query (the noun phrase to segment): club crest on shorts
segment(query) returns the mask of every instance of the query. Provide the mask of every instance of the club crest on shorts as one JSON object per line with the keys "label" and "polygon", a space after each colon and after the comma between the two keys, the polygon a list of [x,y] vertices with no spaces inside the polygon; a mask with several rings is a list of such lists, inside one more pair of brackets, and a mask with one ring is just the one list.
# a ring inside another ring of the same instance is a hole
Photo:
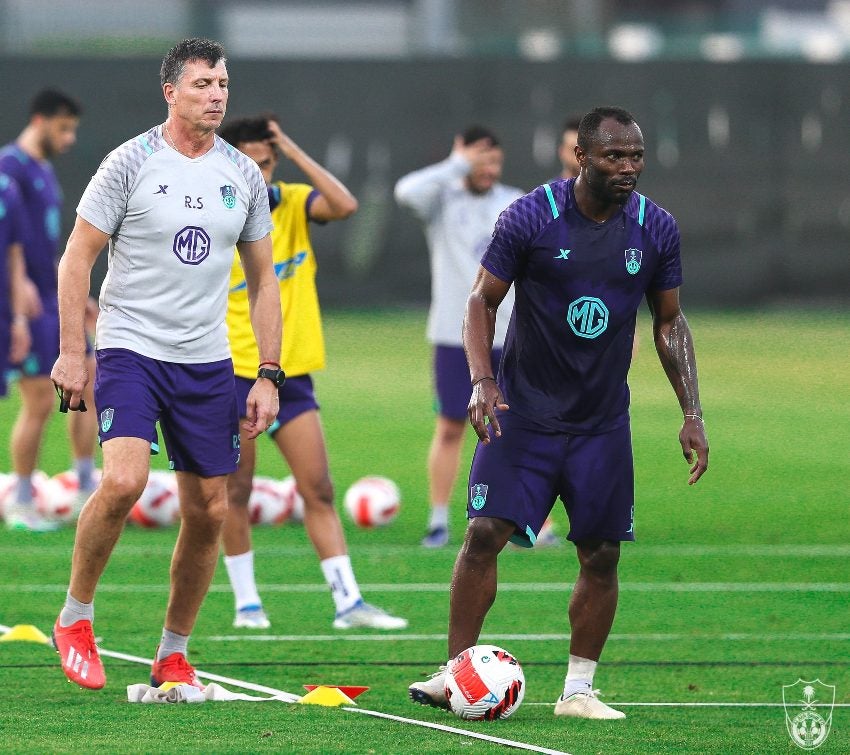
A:
{"label": "club crest on shorts", "polygon": [[102,411],[100,415],[100,419],[101,431],[105,433],[109,431],[112,425],[114,414],[114,408],[107,408]]}
{"label": "club crest on shorts", "polygon": [[[832,713],[835,701],[835,685],[824,684],[818,679],[807,681],[799,679],[793,684],[782,686],[783,703],[785,711],[786,729],[793,742],[802,749],[811,750],[818,748],[826,739],[830,731],[832,720]],[[823,715],[817,711],[822,708]]]}
{"label": "club crest on shorts", "polygon": [[638,273],[640,269],[642,261],[642,250],[631,248],[625,250],[625,266],[628,273],[634,275]]}
{"label": "club crest on shorts", "polygon": [[488,485],[486,484],[476,483],[470,487],[470,504],[474,510],[479,511],[485,506],[488,489]]}
{"label": "club crest on shorts", "polygon": [[235,188],[231,185],[225,185],[220,187],[220,191],[222,196],[222,200],[226,208],[233,209],[236,205],[236,201]]}

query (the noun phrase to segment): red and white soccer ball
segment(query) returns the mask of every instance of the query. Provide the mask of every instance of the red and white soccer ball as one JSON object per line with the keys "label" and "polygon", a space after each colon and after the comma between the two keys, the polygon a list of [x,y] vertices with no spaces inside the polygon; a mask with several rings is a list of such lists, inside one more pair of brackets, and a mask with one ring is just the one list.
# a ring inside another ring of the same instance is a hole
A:
{"label": "red and white soccer ball", "polygon": [[289,511],[289,521],[293,523],[303,523],[304,517],[304,500],[297,488],[295,480],[293,476],[289,475],[278,484]]}
{"label": "red and white soccer ball", "polygon": [[361,527],[370,528],[387,525],[398,515],[400,507],[400,492],[396,484],[388,478],[377,476],[368,476],[358,480],[349,487],[344,496],[344,506],[354,523]]}
{"label": "red and white soccer ball", "polygon": [[[75,470],[72,469],[56,474],[47,481],[47,495],[38,503],[38,511],[45,517],[66,522],[75,518],[84,501],[76,501],[79,493],[79,483],[78,476]],[[96,484],[100,483],[101,470],[94,469],[93,478]]]}
{"label": "red and white soccer ball", "polygon": [[[49,476],[41,470],[35,470],[32,475],[33,501],[38,511],[43,513],[50,498]],[[18,484],[18,476],[13,473],[0,475],[0,515],[4,512],[8,506],[14,502]]]}
{"label": "red and white soccer ball", "polygon": [[144,490],[138,501],[133,506],[129,515],[130,521],[143,527],[153,528],[173,526],[179,519],[179,499],[177,488],[176,476],[173,472],[169,472],[156,470],[149,473],[148,481]]}
{"label": "red and white soccer ball", "polygon": [[280,525],[288,519],[291,513],[292,502],[284,494],[281,484],[272,478],[264,477],[255,477],[253,481],[252,490],[249,500],[249,512],[250,520],[253,525]]}
{"label": "red and white soccer ball", "polygon": [[519,662],[509,653],[501,648],[491,645],[476,645],[460,653],[447,664],[445,689],[451,711],[458,717],[469,720],[493,720],[509,718],[522,703],[525,691],[525,678]]}

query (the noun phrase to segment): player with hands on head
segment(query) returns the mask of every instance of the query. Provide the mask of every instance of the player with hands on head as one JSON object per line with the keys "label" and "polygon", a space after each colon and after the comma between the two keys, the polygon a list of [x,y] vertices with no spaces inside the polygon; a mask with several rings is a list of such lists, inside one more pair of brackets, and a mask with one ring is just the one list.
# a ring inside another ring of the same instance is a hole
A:
{"label": "player with hands on head", "polygon": [[[645,298],[651,310],[656,351],[684,415],[679,437],[690,470],[688,483],[694,485],[708,469],[708,446],[702,416],[692,336],[678,299],[682,281],[679,231],[673,216],[635,190],[644,165],[644,138],[632,115],[619,107],[596,108],[581,119],[578,140],[579,177],[544,185],[516,201],[501,214],[468,299],[463,334],[473,389],[468,416],[479,438],[469,477],[468,526],[452,577],[448,642],[449,658],[477,643],[483,623],[497,593],[497,556],[509,541],[531,548],[557,497],[565,504],[580,569],[569,603],[570,639],[569,662],[563,691],[555,705],[555,715],[597,719],[621,719],[625,715],[602,702],[593,687],[595,669],[612,625],[617,605],[620,542],[634,540],[634,482],[627,382],[637,310]],[[499,374],[492,375],[489,358],[496,314],[512,283],[516,290],[516,305]],[[410,685],[409,695],[416,702],[446,707],[443,668],[428,680]]]}
{"label": "player with hands on head", "polygon": [[[431,302],[426,335],[433,346],[433,371],[437,410],[436,423],[427,461],[430,503],[430,516],[422,546],[430,548],[444,547],[449,541],[448,507],[458,470],[467,423],[466,414],[470,393],[466,360],[462,349],[461,331],[465,301],[499,213],[523,191],[500,183],[504,157],[503,150],[495,134],[487,128],[473,125],[454,138],[452,150],[447,159],[405,175],[396,183],[395,196],[398,203],[410,208],[424,225],[430,256],[431,278]],[[498,318],[490,357],[493,375],[497,369],[513,302],[512,291]]]}
{"label": "player with hands on head", "polygon": [[235,245],[244,271],[251,324],[259,346],[256,379],[247,395],[243,435],[252,439],[270,426],[278,412],[276,373],[282,337],[278,287],[272,265],[268,196],[258,165],[215,135],[227,108],[229,80],[223,48],[217,42],[196,38],[181,41],[166,54],[159,74],[168,112],[166,120],[114,149],[103,161],[79,201],[76,222],[59,267],[60,353],[51,376],[71,410],[77,408],[90,376],[86,370],[84,320],[91,268],[105,245],[109,245],[109,268],[101,290],[97,334],[95,398],[103,457],[103,479],[84,507],[78,523],[67,598],[52,632],[65,675],[80,686],[98,689],[107,682],[92,629],[95,590],[131,508],[147,484],[150,452],[158,450],[156,424],[160,425],[178,484],[182,520],[171,563],[171,586],[162,635],[151,671],[152,685],[175,681],[202,687],[187,657],[189,639],[217,562],[220,531],[227,507],[226,480],[238,465],[240,431],[225,320],[228,281]]}
{"label": "player with hands on head", "polygon": [[[310,373],[325,366],[325,354],[316,281],[317,264],[310,237],[309,222],[322,223],[346,219],[357,210],[357,200],[340,180],[315,161],[282,130],[275,116],[261,116],[231,121],[221,129],[220,136],[254,160],[260,169],[268,189],[272,223],[273,260],[278,282],[286,338],[282,346],[281,364],[287,380],[279,389],[280,409],[268,434],[291,469],[304,504],[304,523],[335,605],[334,627],[344,629],[363,627],[392,630],[407,627],[407,620],[393,616],[363,600],[351,563],[340,518],[336,510],[325,441]],[[229,507],[222,532],[224,559],[236,603],[235,627],[262,629],[271,626],[256,585],[249,508],[257,451],[255,442],[243,435],[238,469],[228,480]],[[231,271],[227,323],[236,376],[237,401],[241,413],[257,356],[257,344],[249,325],[244,273],[237,259]],[[310,184],[273,181],[273,175],[281,155],[293,163],[309,179]]]}

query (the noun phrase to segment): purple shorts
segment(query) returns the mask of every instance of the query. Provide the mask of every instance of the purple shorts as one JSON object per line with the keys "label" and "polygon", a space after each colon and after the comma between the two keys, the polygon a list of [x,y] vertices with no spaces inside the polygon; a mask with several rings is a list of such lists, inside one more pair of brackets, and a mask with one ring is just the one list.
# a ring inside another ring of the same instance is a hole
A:
{"label": "purple shorts", "polygon": [[505,519],[515,524],[517,530],[510,540],[521,546],[532,547],[543,524],[559,496],[564,504],[570,523],[569,540],[576,542],[598,539],[614,541],[634,541],[633,520],[634,504],[633,462],[629,423],[607,433],[595,435],[574,435],[552,432],[508,412],[499,414],[502,436],[477,445],[470,472],[467,510],[469,518],[483,516]]}
{"label": "purple shorts", "polygon": [[[308,374],[286,378],[283,387],[279,389],[279,411],[276,419],[266,432],[271,437],[283,426],[305,412],[312,410],[318,410],[319,406],[315,398],[312,379]],[[256,380],[237,376],[235,379],[237,403],[239,417],[245,417],[248,394]]]}
{"label": "purple shorts", "polygon": [[46,310],[39,316],[30,320],[29,325],[31,336],[31,345],[30,352],[17,367],[23,377],[49,376],[53,366],[59,354],[59,319],[58,312]]}
{"label": "purple shorts", "polygon": [[172,469],[210,477],[232,473],[236,470],[239,457],[239,434],[232,363],[229,359],[210,363],[180,364],[156,360],[125,349],[110,348],[96,351],[97,368],[94,390],[101,444],[115,437],[136,437],[151,441],[156,452],[156,421],[160,423]]}
{"label": "purple shorts", "polygon": [[[472,391],[468,364],[462,347],[456,346],[436,345],[434,349],[433,368],[436,393],[435,409],[440,416],[455,420],[465,420]],[[494,349],[491,355],[492,376],[496,376],[501,358],[502,349]]]}
{"label": "purple shorts", "polygon": [[0,397],[7,395],[7,381],[8,359],[9,350],[11,346],[11,335],[8,321],[4,323],[0,320]]}

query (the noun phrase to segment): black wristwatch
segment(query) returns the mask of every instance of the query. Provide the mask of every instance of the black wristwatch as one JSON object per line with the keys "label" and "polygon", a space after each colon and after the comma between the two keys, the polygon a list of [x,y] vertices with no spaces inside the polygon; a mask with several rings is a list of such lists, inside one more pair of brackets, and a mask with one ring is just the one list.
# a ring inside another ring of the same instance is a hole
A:
{"label": "black wristwatch", "polygon": [[286,376],[283,370],[278,368],[259,367],[257,377],[260,378],[265,378],[271,380],[279,390],[284,384]]}

